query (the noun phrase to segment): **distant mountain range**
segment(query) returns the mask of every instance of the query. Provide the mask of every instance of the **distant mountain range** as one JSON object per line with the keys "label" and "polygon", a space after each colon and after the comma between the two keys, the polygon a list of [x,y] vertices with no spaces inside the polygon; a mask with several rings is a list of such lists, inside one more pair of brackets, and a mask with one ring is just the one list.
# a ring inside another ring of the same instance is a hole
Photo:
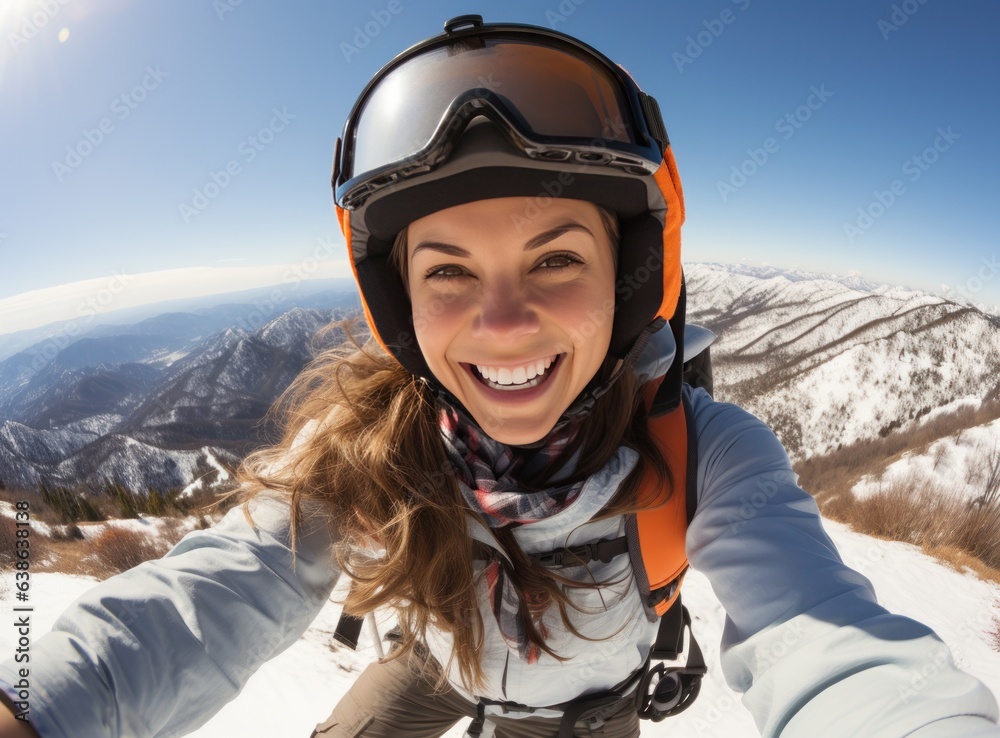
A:
{"label": "distant mountain range", "polygon": [[311,337],[323,326],[357,311],[358,301],[355,290],[302,295],[294,307],[289,299],[271,316],[258,304],[223,304],[189,313],[171,311],[130,324],[98,326],[59,350],[52,336],[0,361],[0,480],[7,485],[34,489],[43,480],[56,484],[97,488],[107,480],[119,480],[135,491],[184,487],[203,474],[217,475],[219,463],[234,468],[243,456],[266,439],[269,430],[260,423],[269,407],[312,357]]}
{"label": "distant mountain range", "polygon": [[[335,289],[299,294],[278,303],[258,300],[197,306],[171,304],[131,322],[95,326],[72,341],[51,327],[36,330],[37,341],[0,361],[0,482],[33,490],[41,481],[97,489],[107,480],[119,480],[135,491],[177,488],[222,477],[220,467],[235,468],[246,453],[268,440],[272,431],[261,423],[269,407],[313,356],[312,336],[324,325],[358,311],[358,298],[353,286],[346,282]],[[822,453],[852,442],[876,438],[955,401],[992,399],[1000,393],[1000,318],[940,297],[862,280],[758,267],[691,264],[686,267],[689,322],[705,325],[719,335],[712,348],[716,398],[741,404],[773,427],[794,459]]]}
{"label": "distant mountain range", "polygon": [[688,320],[710,328],[720,336],[713,349],[716,397],[742,405],[769,423],[794,458],[822,454],[849,443],[885,435],[936,408],[964,398],[991,399],[1000,394],[1000,317],[926,293],[846,278],[835,279],[776,269],[699,264],[687,267]]}

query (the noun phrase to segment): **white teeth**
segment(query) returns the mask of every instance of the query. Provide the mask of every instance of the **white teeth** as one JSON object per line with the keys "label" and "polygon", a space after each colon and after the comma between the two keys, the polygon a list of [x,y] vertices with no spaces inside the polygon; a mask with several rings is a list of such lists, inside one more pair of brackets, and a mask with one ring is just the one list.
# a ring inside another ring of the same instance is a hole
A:
{"label": "white teeth", "polygon": [[552,364],[556,357],[552,356],[517,367],[512,368],[475,365],[478,372],[491,383],[505,388],[524,385],[535,386],[539,383],[533,380],[541,377]]}

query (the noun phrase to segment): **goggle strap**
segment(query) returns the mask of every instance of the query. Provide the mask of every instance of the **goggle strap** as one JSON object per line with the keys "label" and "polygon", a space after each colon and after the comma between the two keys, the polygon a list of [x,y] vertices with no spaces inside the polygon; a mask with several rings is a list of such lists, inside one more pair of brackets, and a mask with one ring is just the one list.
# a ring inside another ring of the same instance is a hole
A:
{"label": "goggle strap", "polygon": [[340,172],[341,161],[342,141],[341,137],[337,137],[335,145],[334,157],[333,158],[332,185],[335,194],[338,186],[338,180]]}
{"label": "goggle strap", "polygon": [[651,135],[659,141],[661,150],[666,148],[669,144],[669,141],[659,106],[655,98],[639,90],[639,95],[640,101]]}

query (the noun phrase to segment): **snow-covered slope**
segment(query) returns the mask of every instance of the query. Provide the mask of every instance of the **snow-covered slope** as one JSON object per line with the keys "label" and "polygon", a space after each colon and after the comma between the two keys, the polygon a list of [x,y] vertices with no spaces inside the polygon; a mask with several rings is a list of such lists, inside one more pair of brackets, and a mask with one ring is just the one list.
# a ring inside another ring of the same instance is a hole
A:
{"label": "snow-covered slope", "polygon": [[986,398],[997,394],[1000,383],[1000,318],[925,293],[864,283],[859,290],[829,278],[805,278],[804,274],[695,263],[686,268],[689,321],[706,326],[720,335],[712,350],[717,398],[738,403],[770,423],[795,458],[825,453],[844,444],[878,437],[933,409],[964,397]]}
{"label": "snow-covered slope", "polygon": [[919,453],[910,453],[893,462],[877,477],[868,476],[859,481],[852,490],[855,497],[864,498],[896,483],[904,484],[913,490],[926,485],[936,493],[948,495],[967,501],[975,501],[987,494],[987,488],[997,490],[1000,485],[1000,419],[989,423],[965,429],[961,433],[941,438]]}
{"label": "snow-covered slope", "polygon": [[[837,523],[824,523],[846,562],[872,580],[881,602],[889,610],[910,616],[932,627],[951,649],[959,667],[975,675],[1000,696],[1000,654],[991,647],[989,634],[1000,614],[1000,586],[948,569],[907,544],[885,542],[852,532]],[[192,736],[196,738],[271,738],[275,736],[308,736],[317,723],[324,719],[366,665],[377,656],[365,631],[361,645],[356,653],[332,643],[331,635],[339,616],[340,606],[330,603],[296,644],[263,666],[251,679],[241,694]],[[757,738],[759,734],[738,696],[726,684],[717,659],[725,615],[707,580],[694,570],[685,580],[685,601],[695,620],[694,627],[710,670],[698,700],[687,712],[659,724],[642,724],[642,736],[670,738],[701,738],[705,736],[733,738]],[[32,575],[33,639],[43,635],[66,606],[93,584],[94,580],[55,574]],[[0,653],[11,653],[12,628],[0,629]],[[458,738],[465,729],[465,720],[446,734],[450,738]],[[10,599],[0,592],[9,616]],[[2,578],[0,587],[11,585],[8,577]]]}

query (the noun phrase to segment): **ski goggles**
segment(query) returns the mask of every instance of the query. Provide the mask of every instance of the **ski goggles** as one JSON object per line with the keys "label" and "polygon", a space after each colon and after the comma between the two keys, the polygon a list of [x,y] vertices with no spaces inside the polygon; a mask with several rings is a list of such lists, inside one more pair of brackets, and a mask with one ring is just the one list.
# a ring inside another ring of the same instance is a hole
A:
{"label": "ski goggles", "polygon": [[614,167],[634,175],[652,175],[660,165],[668,142],[657,101],[640,90],[629,74],[598,51],[572,37],[544,28],[518,24],[483,24],[481,16],[462,16],[445,23],[445,33],[411,47],[382,68],[366,86],[348,117],[342,140],[338,138],[333,181],[336,205],[346,210],[355,210],[377,191],[432,170],[446,160],[471,119],[482,114],[499,125],[524,156],[556,163]]}

